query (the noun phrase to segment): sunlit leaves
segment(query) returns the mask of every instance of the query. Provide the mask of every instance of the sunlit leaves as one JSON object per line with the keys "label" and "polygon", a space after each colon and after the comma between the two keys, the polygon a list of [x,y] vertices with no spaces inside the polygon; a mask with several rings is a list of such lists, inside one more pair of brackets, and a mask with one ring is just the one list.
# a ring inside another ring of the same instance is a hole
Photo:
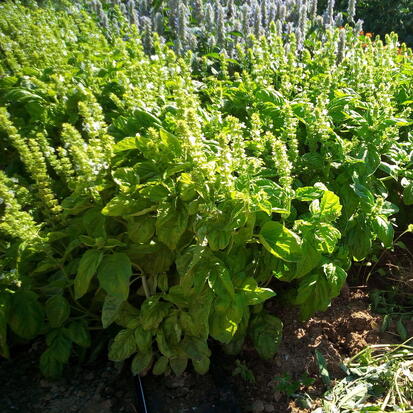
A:
{"label": "sunlit leaves", "polygon": [[160,211],[160,212],[156,221],[156,232],[159,239],[173,251],[175,249],[188,224],[188,214],[183,206],[177,206],[169,205]]}
{"label": "sunlit leaves", "polygon": [[260,240],[263,245],[270,253],[283,260],[286,261],[294,262],[299,260],[301,253],[301,241],[298,235],[293,232],[280,223],[272,221],[264,224],[259,235]]}

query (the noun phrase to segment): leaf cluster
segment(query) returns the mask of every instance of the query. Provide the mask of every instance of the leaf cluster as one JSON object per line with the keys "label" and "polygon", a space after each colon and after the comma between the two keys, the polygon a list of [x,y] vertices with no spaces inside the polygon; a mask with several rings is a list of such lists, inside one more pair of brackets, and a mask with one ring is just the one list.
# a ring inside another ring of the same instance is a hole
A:
{"label": "leaf cluster", "polygon": [[[58,376],[72,355],[80,357],[88,346],[95,352],[102,344],[91,332],[104,328],[111,338],[109,358],[118,361],[132,357],[133,373],[182,373],[190,363],[200,375],[209,370],[210,340],[219,341],[230,354],[240,352],[247,337],[264,359],[274,356],[282,336],[282,321],[265,311],[263,304],[282,290],[286,305],[299,305],[303,319],[329,306],[331,299],[339,294],[352,261],[365,259],[375,248],[392,246],[396,212],[402,224],[409,220],[410,191],[413,186],[411,114],[413,86],[410,49],[400,55],[396,38],[388,38],[386,45],[354,37],[352,30],[323,32],[323,41],[313,38],[299,54],[294,35],[286,43],[275,31],[267,38],[253,39],[252,48],[244,46],[237,71],[230,72],[224,59],[218,64],[219,76],[193,74],[191,53],[180,59],[154,36],[154,54],[146,55],[137,29],[125,25],[126,32],[108,39],[91,16],[72,7],[70,12],[6,2],[0,7],[0,234],[0,271],[6,281],[0,284],[0,353],[8,358],[10,338],[14,335],[27,340],[42,335],[46,346],[39,365],[47,376]],[[347,46],[339,63],[336,53],[344,33]]]}

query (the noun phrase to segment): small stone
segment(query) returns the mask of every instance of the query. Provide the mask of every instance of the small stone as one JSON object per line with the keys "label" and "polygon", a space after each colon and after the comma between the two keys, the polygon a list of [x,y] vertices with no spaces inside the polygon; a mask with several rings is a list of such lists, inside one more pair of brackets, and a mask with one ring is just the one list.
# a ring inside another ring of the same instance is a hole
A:
{"label": "small stone", "polygon": [[95,377],[94,376],[93,372],[90,372],[86,374],[85,377],[86,380],[91,380]]}
{"label": "small stone", "polygon": [[183,387],[185,384],[185,377],[183,376],[176,377],[172,376],[174,377],[169,377],[165,382],[166,387],[173,389]]}
{"label": "small stone", "polygon": [[106,400],[102,402],[90,401],[81,411],[81,413],[111,413],[111,410],[112,404],[110,400]]}
{"label": "small stone", "polygon": [[274,401],[278,402],[281,398],[282,396],[281,392],[277,391],[275,391],[273,396],[274,400]]}
{"label": "small stone", "polygon": [[46,381],[48,380],[42,379],[40,381],[40,387],[45,388],[49,387],[51,386],[50,382]]}
{"label": "small stone", "polygon": [[264,405],[266,406],[265,407],[264,411],[267,413],[271,413],[275,412],[275,408],[274,405],[268,403]]}
{"label": "small stone", "polygon": [[265,407],[263,402],[260,400],[255,400],[252,405],[251,408],[252,412],[255,413],[260,413],[264,412]]}

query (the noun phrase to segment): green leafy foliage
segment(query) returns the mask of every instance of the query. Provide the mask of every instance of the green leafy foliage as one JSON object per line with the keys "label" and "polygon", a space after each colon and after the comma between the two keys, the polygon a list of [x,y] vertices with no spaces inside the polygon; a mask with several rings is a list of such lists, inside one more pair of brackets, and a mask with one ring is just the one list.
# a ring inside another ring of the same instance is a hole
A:
{"label": "green leafy foliage", "polygon": [[[301,44],[292,34],[282,40],[273,24],[265,38],[252,38],[239,49],[236,63],[214,57],[201,59],[190,54],[180,59],[154,36],[152,56],[145,55],[137,28],[126,24],[107,34],[86,14],[5,2],[0,9],[0,165],[7,165],[0,174],[0,354],[8,358],[10,342],[42,336],[47,346],[39,362],[44,375],[55,377],[67,363],[90,346],[102,346],[91,332],[104,327],[109,338],[109,358],[118,362],[131,357],[133,373],[180,374],[190,365],[201,375],[209,370],[211,337],[233,355],[241,351],[248,336],[262,357],[273,358],[282,338],[282,321],[263,310],[265,301],[281,296],[286,305],[298,305],[304,318],[327,308],[333,298],[339,294],[352,260],[363,260],[378,248],[392,247],[396,217],[406,226],[411,218],[409,189],[413,181],[411,116],[413,91],[411,50],[398,48],[397,38],[388,36],[386,45],[356,36],[350,29],[311,32]],[[338,64],[335,51],[344,37],[346,47]]]}

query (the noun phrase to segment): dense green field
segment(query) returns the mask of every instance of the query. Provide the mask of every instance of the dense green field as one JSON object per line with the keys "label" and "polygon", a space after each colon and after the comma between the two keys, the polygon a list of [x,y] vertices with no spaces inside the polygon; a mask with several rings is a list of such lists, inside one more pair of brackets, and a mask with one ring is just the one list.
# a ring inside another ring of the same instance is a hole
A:
{"label": "dense green field", "polygon": [[373,258],[381,249],[392,248],[394,235],[412,229],[413,181],[413,53],[392,34],[380,41],[360,34],[351,26],[318,25],[320,19],[300,18],[304,29],[288,33],[274,20],[262,28],[267,35],[243,34],[244,40],[230,46],[236,51],[230,56],[225,51],[230,43],[226,37],[211,50],[182,50],[155,34],[150,39],[124,17],[119,6],[108,12],[107,25],[81,8],[68,4],[58,9],[4,1],[0,7],[0,355],[9,357],[14,344],[42,336],[46,345],[39,364],[45,376],[58,376],[70,359],[102,345],[94,332],[105,328],[110,339],[109,359],[119,361],[133,356],[132,369],[135,374],[152,369],[154,374],[183,373],[190,363],[200,375],[208,371],[211,340],[218,342],[232,355],[240,351],[248,337],[261,357],[272,358],[282,338],[282,322],[263,308],[267,300],[279,300],[286,306],[299,306],[303,319],[327,308],[344,284],[352,262]]}

